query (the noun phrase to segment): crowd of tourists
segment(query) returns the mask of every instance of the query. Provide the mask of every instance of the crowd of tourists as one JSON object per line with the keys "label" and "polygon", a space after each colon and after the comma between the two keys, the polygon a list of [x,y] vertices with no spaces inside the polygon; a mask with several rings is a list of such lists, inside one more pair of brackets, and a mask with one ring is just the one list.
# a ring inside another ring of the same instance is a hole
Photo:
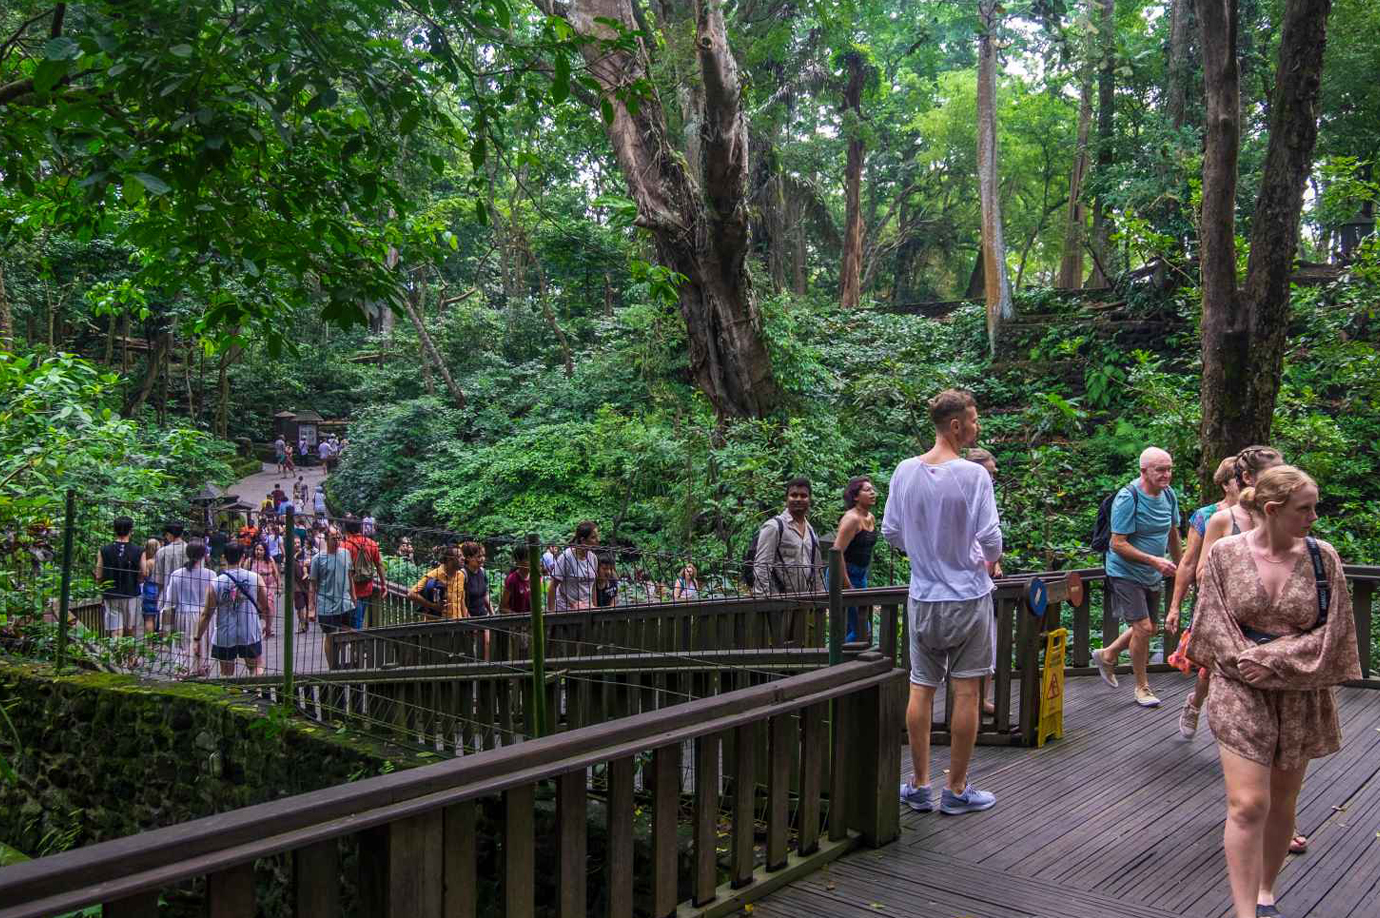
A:
{"label": "crowd of tourists", "polygon": [[295,444],[279,434],[272,443],[277,474],[291,474],[295,472],[299,461],[304,467],[318,462],[329,472],[335,469],[342,454],[349,446],[348,438],[342,438],[333,434],[319,440],[314,448],[305,435],[300,436]]}
{"label": "crowd of tourists", "polygon": [[[1304,850],[1308,840],[1294,833],[1295,807],[1308,761],[1338,751],[1341,733],[1331,687],[1360,676],[1357,639],[1340,558],[1329,544],[1310,536],[1319,497],[1316,482],[1270,446],[1252,446],[1221,462],[1214,479],[1223,497],[1191,512],[1181,545],[1182,507],[1170,483],[1175,465],[1168,451],[1150,445],[1140,453],[1138,475],[1104,500],[1091,545],[1104,553],[1110,609],[1127,627],[1092,658],[1106,685],[1117,689],[1119,657],[1128,652],[1136,706],[1160,706],[1146,674],[1166,577],[1174,584],[1164,627],[1178,633],[1183,603],[1196,591],[1192,621],[1170,661],[1197,679],[1178,717],[1181,737],[1193,739],[1205,708],[1219,748],[1228,799],[1225,844],[1237,918],[1276,914],[1273,884],[1288,852]],[[879,536],[910,561],[907,625],[911,685],[906,717],[913,769],[900,791],[901,802],[916,812],[958,815],[991,809],[997,798],[967,781],[988,679],[995,673],[997,637],[993,578],[1000,578],[1003,541],[994,490],[996,459],[976,444],[980,430],[976,400],[964,390],[946,390],[928,402],[935,446],[895,468],[879,528],[877,490],[867,475],[850,479],[842,494],[845,511],[831,542],[842,552],[842,588],[865,588]],[[300,475],[289,493],[280,485],[266,495],[256,520],[185,542],[181,526],[168,524],[163,541],[133,546],[129,518],[115,520],[115,541],[101,549],[95,576],[104,585],[107,630],[133,636],[142,617],[145,632],[174,629],[190,672],[205,672],[207,655],[228,675],[240,659],[258,673],[287,564],[294,564],[294,607],[299,631],[317,622],[328,646],[333,633],[363,627],[386,576],[372,517],[328,521],[322,486],[311,492]],[[417,578],[406,595],[423,617],[455,619],[531,611],[534,588],[555,613],[644,602],[692,600],[710,595],[693,564],[684,564],[671,584],[659,583],[640,567],[621,577],[615,555],[601,547],[597,522],[578,523],[568,545],[547,545],[534,581],[524,545],[514,550],[494,608],[484,545],[471,539],[437,546],[435,563]],[[808,477],[787,481],[782,511],[763,522],[744,555],[742,580],[758,595],[819,591],[830,585],[822,547],[809,517],[814,497]],[[939,789],[931,785],[930,724],[936,690],[947,681],[952,695],[950,766]],[[851,606],[846,616],[846,640],[871,641],[871,609]],[[293,559],[284,558],[284,511],[310,503],[313,512],[296,516]],[[280,472],[292,472],[293,449],[275,442]],[[415,549],[405,536],[395,545],[398,559],[415,564]],[[326,440],[319,455],[327,465],[346,445]]]}

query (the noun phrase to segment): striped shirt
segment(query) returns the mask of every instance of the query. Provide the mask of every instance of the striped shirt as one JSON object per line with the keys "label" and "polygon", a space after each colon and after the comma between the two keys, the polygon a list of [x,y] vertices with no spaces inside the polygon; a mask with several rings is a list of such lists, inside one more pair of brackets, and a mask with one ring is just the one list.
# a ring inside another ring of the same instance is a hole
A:
{"label": "striped shirt", "polygon": [[185,565],[186,542],[180,539],[162,546],[156,553],[154,562],[153,579],[160,587],[166,586],[175,570]]}

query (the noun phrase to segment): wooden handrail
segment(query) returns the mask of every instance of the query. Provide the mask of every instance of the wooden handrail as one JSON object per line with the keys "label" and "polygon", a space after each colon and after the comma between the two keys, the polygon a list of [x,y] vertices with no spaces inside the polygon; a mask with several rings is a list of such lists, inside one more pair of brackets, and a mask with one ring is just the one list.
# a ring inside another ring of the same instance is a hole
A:
{"label": "wooden handrail", "polygon": [[[749,669],[768,671],[824,667],[828,662],[828,653],[823,648],[799,648],[692,651],[685,654],[648,652],[546,658],[547,672],[606,672],[623,673],[679,671],[692,672],[719,672],[729,669]],[[531,660],[519,659],[510,661],[478,662],[459,664],[420,665],[316,672],[302,677],[303,684],[408,681],[463,678],[530,679]],[[281,674],[221,678],[217,683],[245,687],[281,685]]]}
{"label": "wooden handrail", "polygon": [[337,837],[549,779],[599,763],[733,729],[876,688],[904,678],[883,655],[873,653],[839,665],[720,695],[478,754],[249,807],[16,865],[0,872],[0,902],[16,903],[0,909],[0,918],[32,918],[126,896],[286,850]]}

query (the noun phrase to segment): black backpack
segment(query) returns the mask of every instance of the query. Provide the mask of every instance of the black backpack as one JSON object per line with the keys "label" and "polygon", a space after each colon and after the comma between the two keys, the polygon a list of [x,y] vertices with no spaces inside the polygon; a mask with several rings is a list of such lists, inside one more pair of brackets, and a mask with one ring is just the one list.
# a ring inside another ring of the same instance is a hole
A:
{"label": "black backpack", "polygon": [[[752,536],[742,557],[742,580],[750,590],[755,586],[755,561],[761,530],[760,526]],[[784,531],[784,527],[780,519],[775,520],[778,530],[778,542],[777,557],[780,558],[779,543]]]}
{"label": "black backpack", "polygon": [[[1133,496],[1133,519],[1138,520],[1139,489],[1130,484],[1107,495],[1100,504],[1093,530],[1090,546],[1095,553],[1105,554],[1110,550],[1111,536],[1111,515],[1113,506],[1121,491],[1129,488]],[[1172,514],[1177,517],[1178,513],[1178,497],[1170,486],[1164,490],[1169,494],[1173,508]]]}

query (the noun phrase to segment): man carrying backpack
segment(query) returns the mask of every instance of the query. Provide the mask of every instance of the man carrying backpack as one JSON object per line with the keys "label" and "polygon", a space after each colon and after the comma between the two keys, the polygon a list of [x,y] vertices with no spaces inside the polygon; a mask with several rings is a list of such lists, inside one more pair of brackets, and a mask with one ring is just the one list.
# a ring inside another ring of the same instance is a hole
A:
{"label": "man carrying backpack", "polygon": [[795,593],[823,590],[822,563],[817,537],[807,518],[812,499],[811,483],[804,477],[796,477],[786,484],[786,510],[763,523],[751,547],[751,584],[754,594]]}
{"label": "man carrying backpack", "polygon": [[358,518],[346,519],[344,526],[347,536],[344,546],[351,554],[351,573],[353,594],[357,604],[355,611],[353,628],[362,629],[369,623],[368,610],[377,587],[381,588],[385,581],[385,571],[377,543],[372,539],[362,535],[362,523]]}
{"label": "man carrying backpack", "polygon": [[[1118,686],[1115,667],[1120,654],[1129,647],[1136,682],[1135,701],[1142,707],[1158,707],[1161,702],[1149,688],[1146,670],[1150,640],[1156,631],[1155,610],[1159,606],[1164,577],[1174,577],[1181,552],[1178,499],[1169,484],[1174,466],[1169,453],[1157,447],[1147,447],[1140,455],[1140,477],[1119,490],[1100,510],[1092,547],[1107,551],[1105,564],[1112,608],[1129,625],[1112,644],[1092,656],[1101,676],[1110,687]],[[1101,532],[1105,520],[1107,533]],[[1173,560],[1165,557],[1166,549]]]}

